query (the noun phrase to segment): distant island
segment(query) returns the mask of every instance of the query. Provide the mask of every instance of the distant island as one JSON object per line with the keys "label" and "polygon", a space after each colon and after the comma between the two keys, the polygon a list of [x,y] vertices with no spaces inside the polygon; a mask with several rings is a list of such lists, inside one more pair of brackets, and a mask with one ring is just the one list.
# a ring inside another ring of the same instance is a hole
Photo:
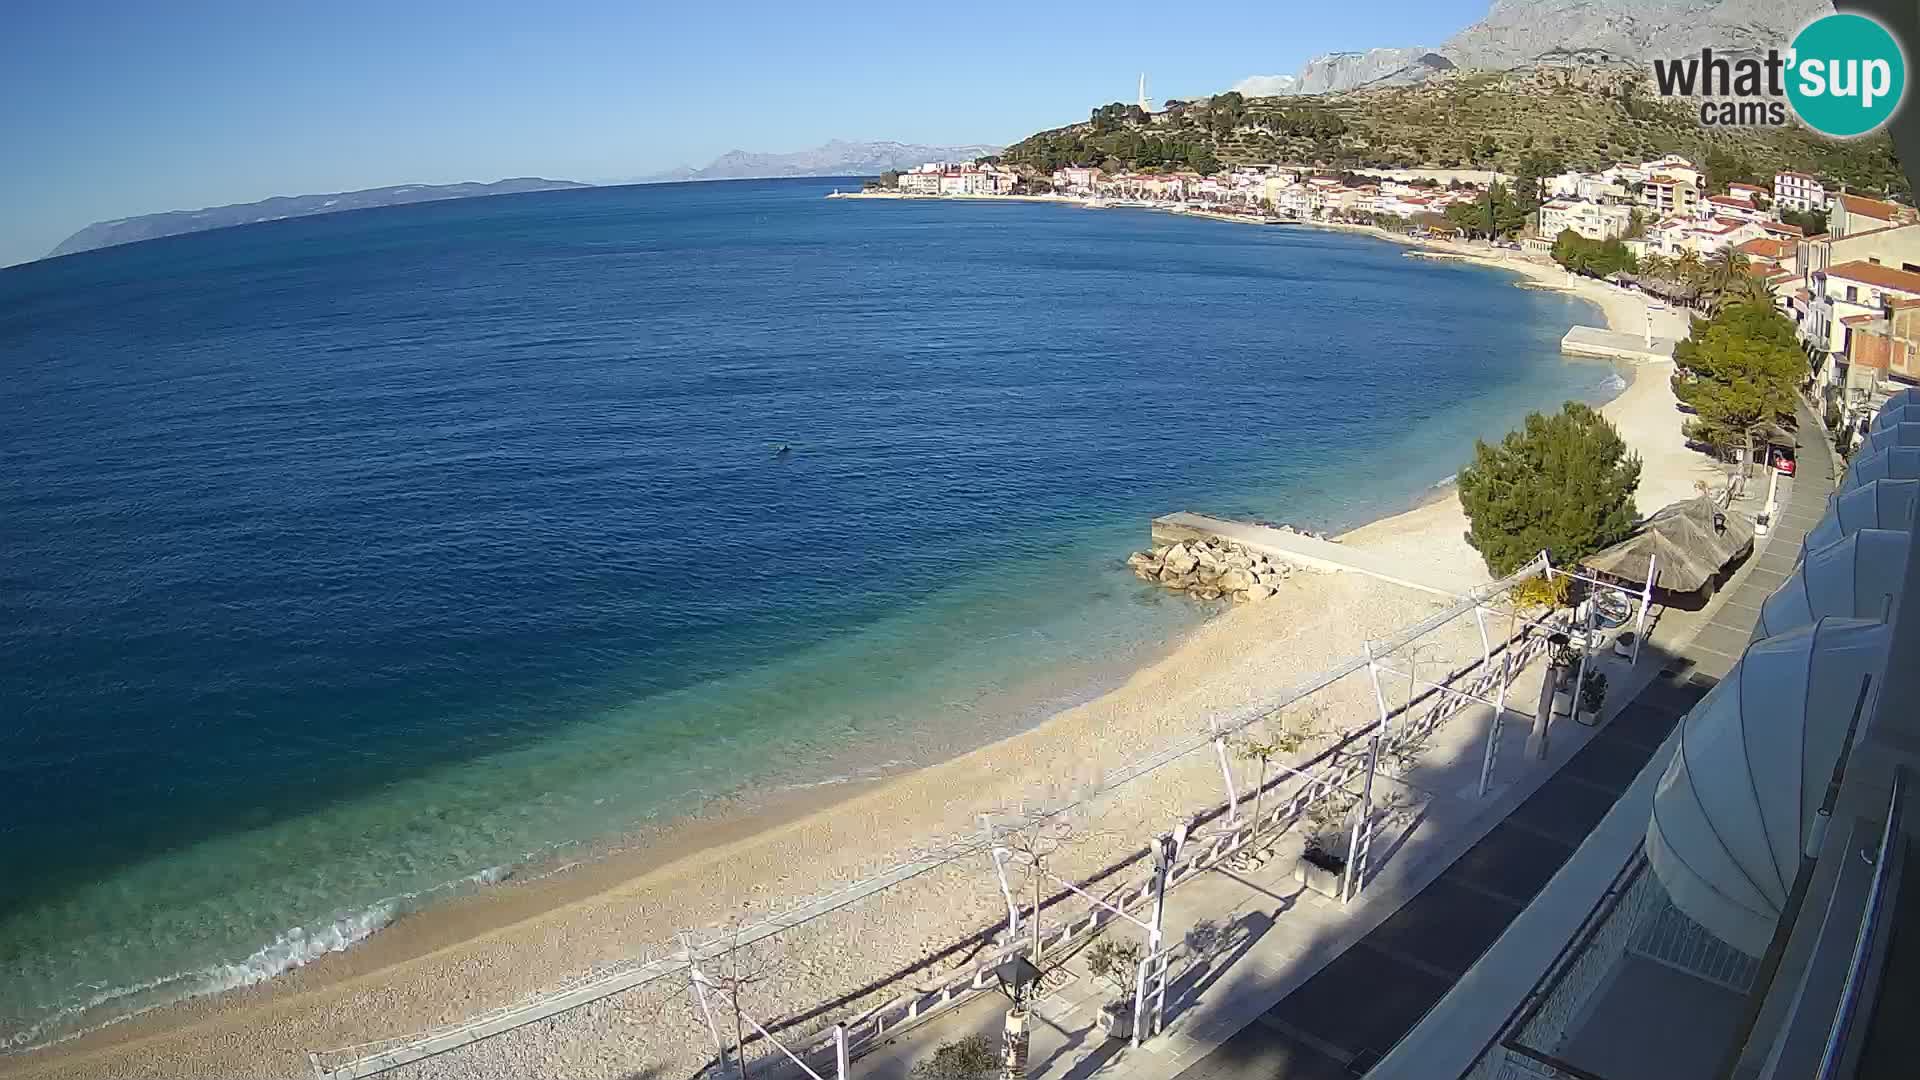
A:
{"label": "distant island", "polygon": [[640,184],[705,180],[838,176],[868,176],[890,171],[901,171],[931,160],[970,160],[999,153],[1000,147],[988,145],[940,147],[890,142],[856,142],[832,140],[816,148],[790,153],[765,153],[734,150],[722,155],[703,168],[682,167],[636,179]]}
{"label": "distant island", "polygon": [[259,201],[193,210],[172,211],[93,223],[70,236],[49,252],[49,258],[138,241],[252,223],[394,205],[527,192],[583,188],[593,186],[577,182],[536,178],[513,178],[490,183],[462,183],[439,185],[400,185],[337,193],[271,197]]}

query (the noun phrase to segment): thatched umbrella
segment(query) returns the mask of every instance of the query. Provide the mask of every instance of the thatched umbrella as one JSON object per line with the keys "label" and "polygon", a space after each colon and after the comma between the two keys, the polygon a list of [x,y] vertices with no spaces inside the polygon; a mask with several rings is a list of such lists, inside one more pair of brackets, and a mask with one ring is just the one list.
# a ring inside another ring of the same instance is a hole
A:
{"label": "thatched umbrella", "polygon": [[1590,569],[1627,581],[1645,583],[1657,558],[1658,588],[1686,594],[1708,588],[1727,565],[1750,550],[1754,539],[1754,523],[1743,515],[1722,509],[1712,498],[1700,497],[1668,505],[1643,521],[1631,537],[1585,560]]}

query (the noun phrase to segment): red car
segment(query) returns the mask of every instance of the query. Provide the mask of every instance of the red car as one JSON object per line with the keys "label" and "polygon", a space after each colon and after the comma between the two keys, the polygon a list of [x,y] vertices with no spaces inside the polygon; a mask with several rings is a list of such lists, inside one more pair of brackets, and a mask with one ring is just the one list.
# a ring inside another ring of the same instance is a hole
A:
{"label": "red car", "polygon": [[1774,455],[1773,465],[1779,473],[1786,476],[1794,476],[1795,468],[1795,460],[1793,456],[1782,451]]}

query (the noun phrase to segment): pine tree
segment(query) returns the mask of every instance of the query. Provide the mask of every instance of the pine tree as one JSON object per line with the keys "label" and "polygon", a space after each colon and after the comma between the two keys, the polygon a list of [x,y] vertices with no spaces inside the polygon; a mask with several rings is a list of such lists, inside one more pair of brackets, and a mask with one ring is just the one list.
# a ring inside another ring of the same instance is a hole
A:
{"label": "pine tree", "polygon": [[1673,387],[1677,398],[1697,412],[1692,434],[1701,441],[1718,446],[1744,448],[1743,464],[1751,459],[1756,436],[1794,423],[1796,388],[1807,376],[1807,361],[1797,344],[1793,324],[1768,302],[1732,302],[1721,308],[1711,320],[1694,320],[1691,336],[1676,348]]}
{"label": "pine tree", "polygon": [[1640,479],[1641,460],[1630,452],[1610,422],[1588,405],[1568,401],[1557,415],[1530,414],[1522,429],[1510,433],[1497,445],[1477,442],[1474,462],[1459,474],[1459,495],[1471,526],[1468,538],[1495,575],[1506,575],[1544,549],[1557,564],[1570,564],[1629,536],[1637,517],[1633,497]]}

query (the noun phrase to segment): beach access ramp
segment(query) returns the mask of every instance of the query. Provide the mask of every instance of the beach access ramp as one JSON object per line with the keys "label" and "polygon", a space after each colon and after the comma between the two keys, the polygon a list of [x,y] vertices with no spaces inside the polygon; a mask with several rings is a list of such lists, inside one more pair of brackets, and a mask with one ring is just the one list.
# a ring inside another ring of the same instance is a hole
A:
{"label": "beach access ramp", "polygon": [[1673,339],[1626,333],[1590,326],[1573,326],[1562,339],[1562,351],[1567,355],[1625,361],[1640,364],[1672,361],[1676,343]]}
{"label": "beach access ramp", "polygon": [[1219,537],[1267,555],[1270,559],[1313,570],[1364,574],[1390,583],[1453,598],[1470,590],[1476,583],[1390,557],[1273,526],[1229,521],[1190,512],[1178,512],[1153,519],[1151,530],[1154,546]]}

